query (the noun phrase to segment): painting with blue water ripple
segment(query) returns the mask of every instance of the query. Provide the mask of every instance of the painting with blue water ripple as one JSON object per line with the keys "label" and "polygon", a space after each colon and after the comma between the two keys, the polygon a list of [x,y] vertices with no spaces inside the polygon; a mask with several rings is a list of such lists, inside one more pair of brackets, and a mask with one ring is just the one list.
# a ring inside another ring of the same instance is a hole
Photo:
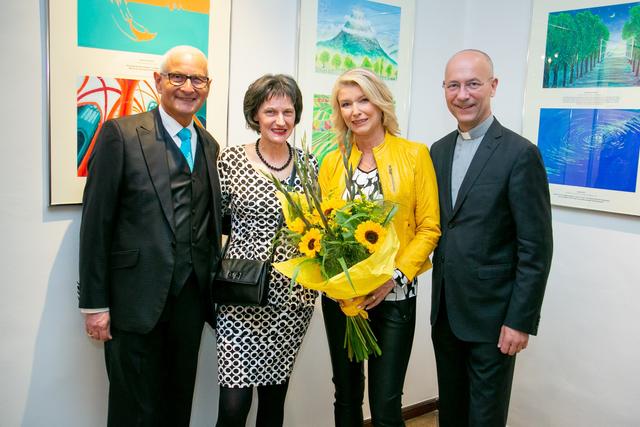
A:
{"label": "painting with blue water ripple", "polygon": [[640,110],[634,109],[566,109],[544,108],[540,112],[540,122],[538,142],[550,183],[563,185],[629,192],[635,192],[638,173],[638,161],[640,149]]}

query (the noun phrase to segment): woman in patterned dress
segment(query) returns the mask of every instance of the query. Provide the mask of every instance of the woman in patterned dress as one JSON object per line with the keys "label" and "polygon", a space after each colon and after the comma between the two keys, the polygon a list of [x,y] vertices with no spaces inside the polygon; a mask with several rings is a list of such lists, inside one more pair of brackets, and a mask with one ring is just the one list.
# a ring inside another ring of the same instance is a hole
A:
{"label": "woman in patterned dress", "polygon": [[[217,310],[216,329],[217,341],[219,396],[218,427],[233,427],[244,426],[251,406],[253,388],[257,386],[258,398],[257,425],[280,426],[283,421],[284,406],[289,380],[297,354],[306,332],[313,313],[316,293],[296,285],[291,288],[289,279],[272,268],[266,306],[218,305]],[[281,210],[275,187],[262,173],[272,174],[288,185],[293,168],[293,149],[287,141],[301,116],[302,108],[301,93],[295,81],[287,75],[265,75],[250,85],[244,97],[244,113],[247,125],[260,135],[255,143],[230,147],[223,151],[218,163],[224,211],[231,215],[231,236],[225,257],[266,260],[270,257],[273,239],[281,217]],[[277,244],[273,262],[283,261],[299,255],[295,248]],[[296,177],[293,185],[301,192],[300,180]]]}
{"label": "woman in patterned dress", "polygon": [[[368,198],[389,200],[399,208],[392,220],[400,245],[395,261],[395,273],[391,279],[369,294],[361,306],[368,311],[370,323],[383,355],[368,359],[368,377],[369,403],[374,426],[403,426],[401,397],[414,336],[417,281],[417,276],[431,267],[429,256],[434,250],[440,235],[438,197],[435,172],[426,146],[400,137],[392,94],[386,85],[371,71],[364,69],[353,69],[340,76],[334,85],[331,99],[333,110],[332,118],[337,141],[342,143],[349,129],[354,147],[350,159],[356,185]],[[322,306],[332,365],[335,390],[334,416],[336,426],[362,426],[363,418],[362,408],[364,389],[364,376],[363,363],[349,362],[344,346],[345,318],[337,302],[323,296]],[[335,150],[324,158],[319,176],[323,196],[344,197],[345,191],[344,167],[341,153]]]}

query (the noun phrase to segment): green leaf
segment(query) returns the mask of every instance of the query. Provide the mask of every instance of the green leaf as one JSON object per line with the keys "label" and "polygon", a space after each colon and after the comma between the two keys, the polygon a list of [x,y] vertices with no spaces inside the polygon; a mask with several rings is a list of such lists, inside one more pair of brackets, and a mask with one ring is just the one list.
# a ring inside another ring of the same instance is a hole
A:
{"label": "green leaf", "polygon": [[393,204],[386,217],[382,223],[382,225],[386,227],[390,222],[391,220],[398,210],[398,206],[395,204]]}
{"label": "green leaf", "polygon": [[349,273],[347,265],[343,257],[339,257],[338,260],[349,283],[354,291],[355,293],[356,291],[356,290]]}

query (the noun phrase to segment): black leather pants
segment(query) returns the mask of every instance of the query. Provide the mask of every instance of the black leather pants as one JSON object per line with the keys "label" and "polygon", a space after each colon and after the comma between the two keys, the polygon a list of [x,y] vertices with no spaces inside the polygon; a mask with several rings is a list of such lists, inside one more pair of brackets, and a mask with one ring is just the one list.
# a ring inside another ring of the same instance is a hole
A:
{"label": "black leather pants", "polygon": [[[401,399],[405,376],[411,351],[415,327],[415,317],[416,297],[401,301],[384,301],[369,312],[370,324],[383,354],[379,357],[371,356],[368,362],[368,381],[369,401],[373,425],[377,427],[396,426],[404,426],[401,410],[402,406]],[[364,363],[349,362],[344,346],[345,318],[337,302],[323,296],[322,301],[323,314],[328,341],[333,371],[333,381],[335,388],[334,414],[336,427],[361,427],[363,422],[362,406],[364,394]]]}

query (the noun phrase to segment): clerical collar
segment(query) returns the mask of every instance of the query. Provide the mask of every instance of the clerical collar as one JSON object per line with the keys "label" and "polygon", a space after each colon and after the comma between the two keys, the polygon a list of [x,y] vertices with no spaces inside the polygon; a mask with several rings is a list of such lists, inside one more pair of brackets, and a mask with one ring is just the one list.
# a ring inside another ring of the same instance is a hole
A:
{"label": "clerical collar", "polygon": [[495,116],[491,115],[481,123],[467,132],[464,132],[458,129],[460,137],[464,140],[470,140],[480,138],[484,136],[493,122]]}

